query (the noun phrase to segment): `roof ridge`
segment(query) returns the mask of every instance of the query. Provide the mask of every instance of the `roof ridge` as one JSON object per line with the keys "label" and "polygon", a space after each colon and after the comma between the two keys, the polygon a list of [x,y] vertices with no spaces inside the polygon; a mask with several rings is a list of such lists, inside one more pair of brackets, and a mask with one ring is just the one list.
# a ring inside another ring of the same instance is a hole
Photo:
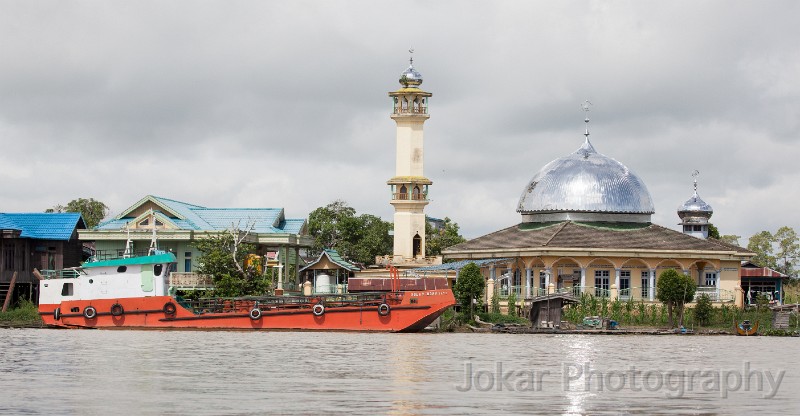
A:
{"label": "roof ridge", "polygon": [[573,222],[568,220],[563,223],[562,224],[553,234],[546,242],[541,245],[543,246],[547,246],[567,225],[568,224]]}

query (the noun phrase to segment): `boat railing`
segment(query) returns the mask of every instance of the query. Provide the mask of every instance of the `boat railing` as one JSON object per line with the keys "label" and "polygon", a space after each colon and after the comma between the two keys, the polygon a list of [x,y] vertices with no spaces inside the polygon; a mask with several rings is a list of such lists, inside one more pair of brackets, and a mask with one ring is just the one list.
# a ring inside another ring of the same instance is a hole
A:
{"label": "boat railing", "polygon": [[38,272],[46,279],[74,278],[80,277],[81,272],[76,269],[64,269],[60,270],[42,270]]}
{"label": "boat railing", "polygon": [[197,314],[216,313],[245,312],[257,307],[264,312],[273,309],[308,309],[319,303],[323,304],[327,307],[358,307],[375,306],[388,301],[401,301],[403,293],[364,292],[364,293],[320,294],[308,296],[259,296],[235,298],[204,298],[191,300],[185,299],[179,299],[180,304],[192,310]]}
{"label": "boat railing", "polygon": [[315,285],[313,292],[315,294],[338,294],[347,293],[347,284],[330,284],[328,285]]}

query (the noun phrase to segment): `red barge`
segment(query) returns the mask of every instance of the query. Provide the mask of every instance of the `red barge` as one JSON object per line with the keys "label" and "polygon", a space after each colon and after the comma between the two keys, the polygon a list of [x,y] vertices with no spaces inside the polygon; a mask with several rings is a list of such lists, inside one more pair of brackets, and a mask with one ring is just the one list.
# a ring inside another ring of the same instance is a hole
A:
{"label": "red barge", "polygon": [[[335,330],[358,331],[417,332],[428,326],[448,308],[455,304],[454,296],[444,279],[400,279],[394,270],[387,291],[332,294],[273,296],[258,296],[235,298],[207,298],[189,301],[174,295],[169,285],[169,272],[174,269],[176,259],[172,253],[160,253],[151,255],[85,263],[82,267],[63,271],[40,281],[40,297],[39,312],[47,326],[69,328],[233,329],[280,330]],[[414,285],[404,284],[403,280],[414,280]]]}

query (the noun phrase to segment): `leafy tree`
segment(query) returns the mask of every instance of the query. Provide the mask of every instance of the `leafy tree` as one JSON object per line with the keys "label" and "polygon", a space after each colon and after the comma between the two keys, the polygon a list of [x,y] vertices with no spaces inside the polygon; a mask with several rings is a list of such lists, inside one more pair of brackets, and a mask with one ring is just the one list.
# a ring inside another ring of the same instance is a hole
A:
{"label": "leafy tree", "polygon": [[81,214],[87,227],[90,228],[97,226],[108,213],[108,207],[100,201],[97,201],[92,198],[87,199],[79,198],[69,202],[66,206],[57,205],[44,211],[48,213],[76,212]]}
{"label": "leafy tree", "polygon": [[427,220],[426,223],[426,256],[436,256],[441,254],[443,250],[449,247],[467,241],[464,237],[459,234],[459,224],[452,222],[451,218],[445,217],[444,222],[444,227],[440,230],[435,230]]}
{"label": "leafy tree", "polygon": [[757,254],[750,260],[758,266],[763,267],[776,268],[777,261],[774,255],[774,250],[773,246],[774,236],[768,231],[762,231],[750,237],[747,247],[747,249]]}
{"label": "leafy tree", "polygon": [[714,309],[710,297],[706,294],[702,294],[698,299],[696,303],[694,310],[694,314],[695,318],[700,325],[707,325],[711,320]]}
{"label": "leafy tree", "polygon": [[714,225],[709,223],[708,228],[708,237],[711,238],[719,240],[720,236],[718,228]]}
{"label": "leafy tree", "polygon": [[491,300],[490,308],[490,312],[493,314],[499,314],[500,312],[499,296],[496,290],[492,295]]}
{"label": "leafy tree", "polygon": [[258,265],[252,262],[245,262],[248,256],[255,253],[255,245],[238,242],[233,234],[228,233],[218,236],[210,236],[206,238],[197,240],[194,244],[202,254],[198,260],[198,273],[212,276],[215,284],[215,295],[222,297],[231,297],[251,295],[262,295],[270,289],[270,282],[258,272]]}
{"label": "leafy tree", "polygon": [[373,264],[376,256],[392,253],[392,238],[389,234],[392,224],[385,221],[374,215],[364,214],[357,216],[354,208],[348,206],[345,201],[337,200],[324,207],[320,207],[311,212],[309,216],[309,234],[315,239],[311,251],[312,255],[318,254],[325,248],[335,248],[344,258],[366,264]]}
{"label": "leafy tree", "polygon": [[778,248],[776,255],[776,260],[777,270],[789,276],[795,275],[794,264],[800,257],[800,243],[797,234],[793,228],[786,226],[779,228],[773,236]]}
{"label": "leafy tree", "polygon": [[516,293],[512,290],[507,299],[508,309],[508,315],[511,316],[516,317],[517,315],[516,300]]}
{"label": "leafy tree", "polygon": [[478,266],[473,263],[469,263],[459,271],[458,277],[453,289],[456,300],[468,314],[469,320],[473,320],[474,308],[480,306],[483,295],[485,285],[485,281]]}
{"label": "leafy tree", "polygon": [[680,320],[679,324],[683,326],[683,311],[685,303],[692,302],[696,289],[696,285],[691,277],[680,273],[673,269],[668,269],[661,274],[657,283],[657,299],[667,306],[669,317],[669,323],[670,327],[674,327],[673,311],[676,307],[680,315]]}
{"label": "leafy tree", "polygon": [[739,239],[742,237],[738,235],[721,235],[719,239],[720,241],[725,243],[734,245],[739,246]]}

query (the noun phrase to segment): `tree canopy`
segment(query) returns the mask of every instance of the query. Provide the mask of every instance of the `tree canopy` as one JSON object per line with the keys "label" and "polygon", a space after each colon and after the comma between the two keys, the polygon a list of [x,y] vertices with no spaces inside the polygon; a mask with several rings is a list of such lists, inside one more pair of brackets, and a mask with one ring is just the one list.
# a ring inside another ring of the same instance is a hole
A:
{"label": "tree canopy", "polygon": [[87,199],[79,198],[68,202],[66,206],[60,205],[60,204],[46,210],[45,213],[77,212],[81,214],[86,224],[87,228],[92,228],[98,225],[108,213],[108,208],[103,202],[95,200],[92,198]]}
{"label": "tree canopy", "polygon": [[458,303],[462,306],[462,310],[466,311],[471,319],[473,314],[473,305],[480,308],[485,285],[485,280],[481,274],[479,267],[473,263],[469,263],[459,271],[457,280],[453,288],[454,295]]}
{"label": "tree canopy", "polygon": [[696,289],[696,285],[694,281],[691,277],[678,272],[673,269],[667,269],[659,276],[657,284],[657,298],[668,307],[669,319],[670,326],[674,327],[673,310],[676,307],[680,313],[680,324],[683,325],[683,309],[685,304],[693,300]]}
{"label": "tree canopy", "polygon": [[310,213],[308,226],[310,235],[315,239],[310,254],[316,255],[326,248],[336,249],[345,259],[366,264],[374,264],[376,256],[391,254],[393,241],[389,232],[392,228],[392,224],[376,216],[368,214],[356,215],[356,210],[348,205],[345,201],[337,200],[325,206],[317,208]]}
{"label": "tree canopy", "polygon": [[756,254],[751,261],[755,264],[761,267],[768,267],[790,276],[796,274],[795,264],[800,258],[800,240],[797,234],[793,228],[786,226],[781,227],[773,234],[768,231],[762,231],[750,237],[747,248]]}
{"label": "tree canopy", "polygon": [[449,247],[467,241],[464,237],[459,234],[459,228],[458,224],[453,222],[450,218],[446,217],[444,219],[444,227],[440,230],[435,230],[427,220],[426,223],[426,256],[436,256],[441,254],[443,250]]}
{"label": "tree canopy", "polygon": [[233,233],[229,233],[218,236],[211,236],[195,241],[194,245],[202,253],[198,260],[198,273],[212,276],[215,284],[215,295],[222,297],[232,297],[250,295],[264,295],[270,288],[270,282],[259,273],[259,265],[245,260],[255,252],[255,245],[238,242]]}

